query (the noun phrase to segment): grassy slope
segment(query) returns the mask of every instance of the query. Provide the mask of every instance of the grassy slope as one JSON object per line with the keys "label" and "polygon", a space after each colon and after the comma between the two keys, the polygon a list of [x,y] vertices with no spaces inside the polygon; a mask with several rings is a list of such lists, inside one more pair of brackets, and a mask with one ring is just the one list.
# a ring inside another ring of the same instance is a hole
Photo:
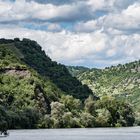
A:
{"label": "grassy slope", "polygon": [[26,63],[26,64],[34,69],[41,75],[45,77],[49,77],[50,80],[59,88],[67,94],[74,96],[76,98],[83,100],[84,100],[93,92],[85,85],[83,86],[80,81],[73,77],[71,75],[65,66],[56,62],[51,60],[48,56],[46,56],[45,52],[41,50],[41,48],[37,43],[37,42],[26,39],[22,40],[24,41],[18,41],[14,42],[17,49],[18,48],[20,52],[24,56],[22,59],[22,61]]}
{"label": "grassy slope", "polygon": [[26,39],[23,41],[15,40],[17,41],[2,39],[4,40],[0,40],[0,97],[0,105],[5,106],[11,110],[15,108],[18,110],[22,110],[26,108],[38,108],[41,114],[44,113],[50,113],[50,103],[53,101],[59,101],[62,95],[72,95],[77,98],[83,100],[89,96],[92,92],[87,86],[83,86],[77,79],[72,77],[69,73],[65,66],[52,61],[41,49],[41,47],[34,41]]}
{"label": "grassy slope", "polygon": [[[58,100],[59,98],[64,92],[57,88],[55,84],[50,81],[49,78],[45,79],[39,75],[36,71],[30,68],[26,65],[20,60],[21,56],[23,59],[23,56],[13,45],[9,44],[5,45],[0,45],[1,58],[0,65],[0,94],[2,97],[1,101],[8,106],[13,108],[14,107],[21,109],[28,107],[40,107],[40,108],[45,110],[45,106],[42,105],[45,104],[49,104],[45,101],[49,100],[50,103],[53,100]],[[38,94],[43,91],[42,99],[43,98],[47,99],[48,100],[44,101],[39,105],[40,99],[36,99],[38,95],[35,93],[36,87],[37,89],[39,85],[42,90],[42,91],[38,91]],[[8,103],[7,99],[11,99],[10,103]]]}
{"label": "grassy slope", "polygon": [[[35,48],[29,44],[23,45],[23,50],[18,49],[22,46],[17,46],[18,45],[12,42],[4,44],[0,44],[0,105],[0,130],[8,128],[9,129],[13,129],[20,128],[24,129],[39,128],[37,127],[45,128],[78,127],[84,127],[84,124],[82,124],[80,116],[82,112],[83,106],[80,100],[76,99],[71,96],[65,96],[71,94],[71,87],[68,93],[58,87],[53,78],[53,74],[61,78],[62,77],[64,78],[62,74],[64,73],[65,78],[71,78],[67,81],[72,83],[65,83],[69,85],[68,86],[72,85],[76,90],[76,84],[81,87],[77,88],[82,91],[78,91],[77,98],[85,99],[88,95],[84,96],[79,94],[80,92],[84,92],[87,87],[82,86],[82,85],[77,79],[72,77],[69,73],[67,74],[68,71],[65,71],[66,68],[62,65],[58,65],[56,62],[52,62],[45,54],[44,52],[34,50]],[[47,65],[48,67],[45,69],[40,69]],[[32,62],[33,66],[29,62],[27,66],[27,61]],[[41,70],[44,74],[39,74]],[[40,49],[40,47],[38,48],[35,44],[36,49]],[[23,42],[17,42],[22,45]],[[55,73],[53,68],[57,71]],[[39,68],[36,66],[42,66]],[[65,84],[63,81],[61,84]],[[76,94],[76,91],[73,92]],[[28,39],[28,43],[30,42]],[[27,52],[29,53],[27,56]],[[39,58],[39,60],[35,58]],[[38,62],[37,64],[36,59]]]}
{"label": "grassy slope", "polygon": [[[119,126],[126,126],[133,125],[134,120],[133,113],[128,105],[124,103],[119,102],[115,99],[111,98],[104,98],[100,100],[94,101],[91,95],[86,101],[85,104],[81,104],[81,101],[73,98],[72,96],[65,96],[65,94],[73,94],[82,100],[86,98],[91,92],[86,86],[82,86],[81,83],[70,75],[65,67],[65,66],[52,62],[50,58],[46,56],[44,52],[41,51],[41,48],[36,42],[25,39],[27,40],[21,41],[14,41],[10,40],[10,42],[6,41],[6,43],[0,45],[0,110],[0,129],[5,124],[7,124],[9,128],[13,129],[18,128],[37,128],[38,126],[42,128],[58,128],[83,127],[106,126],[114,126],[118,125],[118,121],[122,121],[118,117],[115,121],[116,116],[113,112],[119,111],[118,112],[122,119],[123,118],[123,122],[119,122]],[[130,124],[128,124],[130,119],[132,120]],[[111,106],[109,105],[111,100]]]}
{"label": "grassy slope", "polygon": [[[136,61],[136,62],[129,63],[124,65],[120,65],[104,69],[92,69],[77,73],[76,77],[84,84],[88,85],[96,95],[100,96],[105,95],[111,95],[119,97],[123,97],[129,99],[129,100],[138,110],[140,107],[140,66],[140,61]],[[73,70],[74,72],[74,68],[73,66]],[[77,71],[76,67],[75,70],[76,71]]]}

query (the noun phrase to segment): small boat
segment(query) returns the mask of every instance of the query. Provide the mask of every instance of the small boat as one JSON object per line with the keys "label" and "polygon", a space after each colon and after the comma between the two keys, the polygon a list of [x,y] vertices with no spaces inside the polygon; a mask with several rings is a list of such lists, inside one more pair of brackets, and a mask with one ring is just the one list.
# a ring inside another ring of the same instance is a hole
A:
{"label": "small boat", "polygon": [[5,137],[9,136],[9,132],[5,131],[1,131],[0,136],[1,137]]}

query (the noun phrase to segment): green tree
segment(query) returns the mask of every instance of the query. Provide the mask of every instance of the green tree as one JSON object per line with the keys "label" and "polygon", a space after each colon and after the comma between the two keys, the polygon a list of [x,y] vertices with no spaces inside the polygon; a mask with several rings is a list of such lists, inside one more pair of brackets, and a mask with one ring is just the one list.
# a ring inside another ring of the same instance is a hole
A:
{"label": "green tree", "polygon": [[92,96],[89,96],[85,101],[85,107],[84,108],[86,112],[91,114],[92,116],[96,116],[96,101],[94,101]]}
{"label": "green tree", "polygon": [[74,96],[66,95],[67,96],[62,96],[60,101],[65,105],[65,108],[69,109],[67,110],[71,112],[72,111],[76,110],[78,112],[79,111],[81,107],[81,103],[79,99],[76,99],[72,97]]}
{"label": "green tree", "polygon": [[94,127],[95,125],[95,119],[91,114],[86,112],[82,112],[80,115],[81,121],[82,126],[86,128],[90,127]]}
{"label": "green tree", "polygon": [[51,119],[53,123],[53,126],[51,127],[56,128],[63,128],[63,121],[62,116],[63,116],[65,111],[65,107],[64,104],[57,102],[52,102],[51,105]]}
{"label": "green tree", "polygon": [[95,119],[95,126],[98,127],[107,127],[111,126],[110,122],[111,118],[111,114],[110,113],[107,109],[103,108],[104,109],[98,109],[97,111],[97,115]]}

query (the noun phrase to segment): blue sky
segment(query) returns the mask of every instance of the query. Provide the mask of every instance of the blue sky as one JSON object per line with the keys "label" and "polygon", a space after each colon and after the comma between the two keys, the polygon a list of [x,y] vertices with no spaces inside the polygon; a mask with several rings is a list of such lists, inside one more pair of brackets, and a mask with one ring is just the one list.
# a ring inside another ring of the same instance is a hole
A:
{"label": "blue sky", "polygon": [[17,37],[22,38],[26,37],[37,41],[51,58],[56,61],[68,65],[79,65],[91,67],[97,67],[102,68],[107,66],[116,65],[120,63],[124,63],[140,59],[140,54],[139,56],[140,48],[140,0],[0,0],[0,38],[12,38]]}

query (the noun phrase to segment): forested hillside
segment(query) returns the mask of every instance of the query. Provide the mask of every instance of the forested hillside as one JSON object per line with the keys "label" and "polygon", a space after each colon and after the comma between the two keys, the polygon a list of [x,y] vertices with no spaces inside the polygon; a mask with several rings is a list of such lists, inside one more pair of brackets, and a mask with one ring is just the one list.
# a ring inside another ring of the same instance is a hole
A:
{"label": "forested hillside", "polygon": [[[9,40],[10,44],[10,48],[14,50],[12,51],[15,51],[14,46],[20,53],[18,53],[16,52],[20,59],[29,66],[34,69],[41,75],[45,77],[47,77],[53,82],[63,91],[70,95],[74,96],[76,98],[84,100],[85,99],[91,94],[92,94],[92,92],[86,85],[82,85],[78,80],[70,75],[67,69],[64,65],[58,64],[58,63],[53,61],[47,56],[46,56],[45,52],[41,50],[41,46],[38,45],[37,42],[29,40],[30,39],[23,39],[23,41],[21,41],[14,39],[16,40]],[[5,42],[2,40],[1,40],[1,41]],[[19,54],[21,53],[21,55]],[[6,43],[6,40],[5,41]],[[8,43],[8,40],[7,41]]]}
{"label": "forested hillside", "polygon": [[0,39],[0,130],[4,129],[33,128],[59,128],[94,127],[117,126],[132,126],[135,120],[133,111],[131,106],[128,102],[109,96],[104,96],[97,100],[91,90],[86,85],[82,85],[75,77],[72,77],[65,66],[52,61],[45,53],[37,43],[28,39],[24,39],[21,41],[17,38],[13,40]]}
{"label": "forested hillside", "polygon": [[124,99],[131,103],[137,115],[138,116],[139,116],[140,110],[140,60],[138,61],[137,61],[129,63],[122,65],[120,64],[116,66],[108,67],[104,69],[88,69],[84,68],[84,72],[83,70],[76,67],[68,67],[68,68],[72,75],[73,75],[79,79],[82,83],[88,85],[89,87],[94,93],[97,96],[101,97],[106,95],[111,96],[113,96],[119,99]]}

